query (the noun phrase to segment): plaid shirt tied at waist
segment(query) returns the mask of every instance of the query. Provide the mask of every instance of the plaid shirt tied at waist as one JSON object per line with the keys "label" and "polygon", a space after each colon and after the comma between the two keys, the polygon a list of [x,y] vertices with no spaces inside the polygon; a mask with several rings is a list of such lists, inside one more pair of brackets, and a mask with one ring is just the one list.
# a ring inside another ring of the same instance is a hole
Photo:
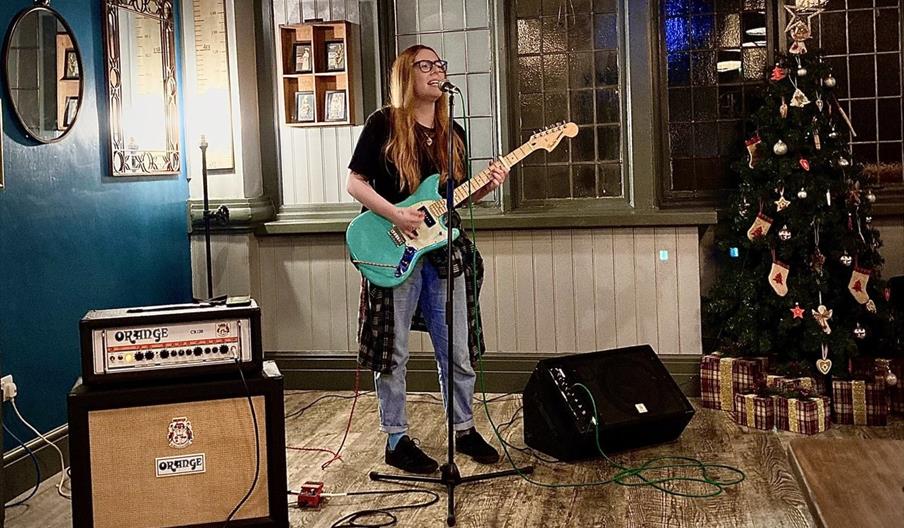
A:
{"label": "plaid shirt tied at waist", "polygon": [[[383,372],[391,372],[396,366],[393,356],[395,334],[393,296],[393,288],[383,288],[372,284],[362,277],[358,326],[358,364],[374,371]],[[475,244],[463,232],[453,243],[453,259],[452,266],[453,278],[464,274],[468,312],[468,346],[472,365],[476,365],[477,359],[486,351],[480,324],[479,293],[482,286],[484,271],[483,261]],[[447,252],[445,248],[439,248],[425,255],[426,259],[437,268],[440,278],[447,279]],[[411,330],[427,332],[427,326],[419,307],[413,319]],[[477,281],[475,290],[474,277]]]}

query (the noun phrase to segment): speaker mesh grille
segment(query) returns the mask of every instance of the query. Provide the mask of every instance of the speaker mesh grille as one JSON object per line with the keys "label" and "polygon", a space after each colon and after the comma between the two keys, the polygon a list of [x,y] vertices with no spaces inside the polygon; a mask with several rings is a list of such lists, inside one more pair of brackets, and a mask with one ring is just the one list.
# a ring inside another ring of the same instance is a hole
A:
{"label": "speaker mesh grille", "polygon": [[[255,464],[254,447],[255,441],[253,424],[246,397],[149,406],[90,411],[88,416],[94,527],[99,528],[117,528],[170,527],[223,521],[245,494],[253,479]],[[266,517],[268,513],[265,400],[263,396],[253,396],[260,434],[260,473],[256,489],[234,519]],[[155,458],[195,454],[206,454],[206,472],[181,476],[156,477]],[[190,446],[180,449],[170,447],[167,438],[169,424],[176,417],[186,417],[192,424],[194,439]]]}

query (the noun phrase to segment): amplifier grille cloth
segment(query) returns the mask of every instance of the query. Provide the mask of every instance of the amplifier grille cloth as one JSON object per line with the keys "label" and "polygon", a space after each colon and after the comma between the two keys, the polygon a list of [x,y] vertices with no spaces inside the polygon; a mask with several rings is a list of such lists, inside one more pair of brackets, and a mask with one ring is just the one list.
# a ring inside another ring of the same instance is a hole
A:
{"label": "amplifier grille cloth", "polygon": [[[254,475],[254,430],[247,397],[92,411],[88,415],[94,523],[96,528],[142,528],[179,526],[223,521],[248,490]],[[256,488],[234,519],[266,517],[268,513],[265,400],[263,396],[253,396],[260,436],[260,474]],[[155,468],[155,458],[205,453],[206,473],[157,478]],[[186,417],[191,423],[194,436],[192,444],[182,449],[170,448],[167,438],[168,427],[173,418]]]}

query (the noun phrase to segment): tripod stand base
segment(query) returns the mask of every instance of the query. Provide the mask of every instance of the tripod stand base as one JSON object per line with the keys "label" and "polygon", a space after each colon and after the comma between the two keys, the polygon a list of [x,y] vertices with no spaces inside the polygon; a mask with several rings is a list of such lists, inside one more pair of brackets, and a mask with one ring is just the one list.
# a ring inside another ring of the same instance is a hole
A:
{"label": "tripod stand base", "polygon": [[455,462],[448,464],[443,464],[440,469],[441,476],[437,477],[409,475],[394,475],[372,472],[368,475],[372,481],[403,482],[418,482],[444,485],[447,489],[448,495],[448,507],[447,526],[454,526],[456,522],[454,496],[454,489],[456,485],[522,474],[532,474],[534,467],[530,466],[476,475],[462,477]]}

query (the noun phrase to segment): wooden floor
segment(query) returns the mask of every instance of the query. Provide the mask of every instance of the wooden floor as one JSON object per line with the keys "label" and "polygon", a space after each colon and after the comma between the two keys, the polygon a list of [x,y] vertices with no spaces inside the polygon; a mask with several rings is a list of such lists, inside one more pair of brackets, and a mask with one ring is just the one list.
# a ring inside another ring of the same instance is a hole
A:
{"label": "wooden floor", "polygon": [[[724,412],[700,409],[678,442],[614,456],[615,461],[626,466],[639,465],[649,458],[666,455],[694,456],[708,463],[733,465],[746,472],[746,480],[714,498],[698,499],[675,497],[647,487],[604,486],[552,489],[537,487],[517,477],[463,485],[457,488],[458,526],[469,527],[683,527],[803,527],[815,525],[790,467],[787,452],[788,444],[800,434],[748,431],[734,424]],[[323,470],[319,466],[331,456],[322,452],[288,451],[289,486],[295,490],[306,480],[325,481],[325,491],[334,492],[391,488],[388,484],[370,482],[368,472],[392,470],[382,463],[385,436],[377,431],[378,414],[374,394],[365,394],[359,399],[341,461]],[[351,399],[327,398],[286,422],[289,446],[335,448],[339,445],[348,420]],[[57,495],[50,479],[28,505],[7,510],[7,528],[31,527],[62,528],[70,525],[69,503]],[[411,395],[409,409],[412,436],[420,439],[422,449],[441,461],[445,456],[445,424],[439,399],[433,394]],[[290,510],[292,527],[327,528],[341,517],[356,510],[415,501],[418,497],[399,496],[380,499],[359,496],[333,498],[319,511]],[[517,464],[535,463],[534,480],[545,483],[588,482],[610,478],[616,471],[600,461],[564,465],[542,462],[512,449],[512,458]],[[444,489],[427,486],[439,492],[441,501],[428,508],[400,512],[398,527],[444,527],[447,508]],[[904,421],[896,419],[887,427],[833,426],[822,438],[877,438],[904,439]],[[507,422],[520,405],[520,396],[506,396],[487,404],[496,424]],[[286,394],[286,411],[289,415],[326,393],[305,391]],[[508,468],[505,461],[489,468],[459,457],[458,462],[463,476]],[[520,418],[503,431],[503,436],[516,446],[523,446]],[[474,406],[479,430],[492,435],[481,403]],[[710,490],[685,484],[677,488],[685,492]]]}

